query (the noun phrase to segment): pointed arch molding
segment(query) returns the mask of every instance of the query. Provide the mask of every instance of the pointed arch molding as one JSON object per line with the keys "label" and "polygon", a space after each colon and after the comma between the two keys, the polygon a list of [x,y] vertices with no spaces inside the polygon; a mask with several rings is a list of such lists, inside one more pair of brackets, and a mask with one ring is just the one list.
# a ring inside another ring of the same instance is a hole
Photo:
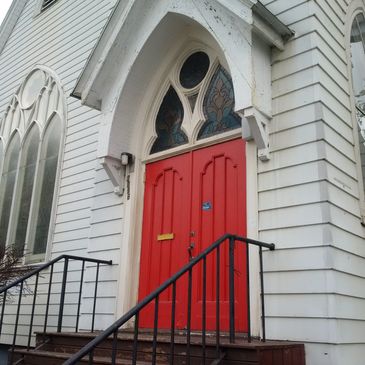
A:
{"label": "pointed arch molding", "polygon": [[[26,250],[27,254],[26,260],[30,262],[39,262],[45,260],[49,248],[55,220],[55,209],[51,209],[56,203],[61,162],[65,135],[66,115],[66,99],[61,83],[53,71],[44,66],[36,66],[28,74],[12,97],[1,121],[0,128],[1,141],[6,145],[5,156],[0,163],[5,163],[2,170],[0,196],[0,250],[4,249],[5,245],[14,245],[21,250]],[[12,170],[12,181],[6,176],[9,160],[13,163]],[[19,141],[16,147],[16,157],[12,156],[12,148],[15,139]]]}
{"label": "pointed arch molding", "polygon": [[1,121],[0,128],[0,134],[7,143],[14,130],[18,130],[23,137],[34,121],[40,126],[41,130],[45,128],[49,120],[56,112],[64,122],[65,118],[65,99],[63,90],[60,81],[53,71],[44,66],[36,66],[26,77],[11,99]]}
{"label": "pointed arch molding", "polygon": [[[181,37],[185,33],[176,31],[179,23],[196,24],[213,39],[225,59],[233,82],[235,97],[235,111],[241,114],[245,125],[243,138],[258,138],[258,145],[265,155],[268,149],[267,124],[270,118],[264,116],[270,112],[262,113],[254,103],[256,90],[253,67],[253,38],[258,35],[268,44],[271,31],[272,39],[276,39],[275,46],[285,37],[274,26],[273,15],[268,19],[264,19],[262,13],[254,12],[257,0],[153,0],[131,0],[118,2],[114,11],[78,81],[72,95],[81,99],[82,103],[103,111],[105,124],[101,135],[105,139],[99,143],[99,157],[111,156],[118,159],[121,153],[114,148],[112,141],[116,134],[112,122],[123,123],[118,129],[124,131],[126,136],[134,133],[126,123],[134,124],[129,118],[122,119],[121,115],[126,113],[115,112],[125,94],[126,85],[131,78],[131,70],[141,61],[139,56],[148,48],[152,35],[172,17],[176,20],[164,34],[160,33],[160,41],[144,60],[162,56],[165,51],[158,50],[164,43],[171,42],[171,37]],[[140,83],[143,91],[146,81],[139,76],[135,81]],[[132,98],[131,103],[136,99],[132,96],[126,96]],[[267,90],[271,89],[269,84]]]}

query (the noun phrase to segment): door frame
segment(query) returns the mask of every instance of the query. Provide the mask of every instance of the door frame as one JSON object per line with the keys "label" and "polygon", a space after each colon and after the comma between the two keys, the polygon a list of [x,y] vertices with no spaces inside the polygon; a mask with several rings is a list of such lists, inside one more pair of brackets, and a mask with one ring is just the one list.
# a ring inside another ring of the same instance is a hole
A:
{"label": "door frame", "polygon": [[[120,268],[118,288],[117,313],[118,318],[138,302],[138,297],[140,262],[140,258],[142,241],[142,230],[145,186],[144,182],[145,176],[146,164],[155,161],[165,159],[169,157],[183,153],[189,150],[202,148],[228,140],[238,138],[230,136],[230,138],[225,138],[213,140],[182,152],[168,153],[158,158],[151,158],[143,160],[139,159],[135,160],[134,170],[130,175],[130,200],[124,199],[124,226],[121,252],[121,256],[127,264]],[[258,205],[257,172],[257,147],[254,141],[246,141],[246,212],[247,220],[246,224],[247,236],[254,239],[258,239]],[[250,286],[251,294],[250,298],[251,314],[251,329],[254,336],[259,336],[261,331],[260,318],[261,313],[260,298],[259,263],[258,251],[250,244]]]}

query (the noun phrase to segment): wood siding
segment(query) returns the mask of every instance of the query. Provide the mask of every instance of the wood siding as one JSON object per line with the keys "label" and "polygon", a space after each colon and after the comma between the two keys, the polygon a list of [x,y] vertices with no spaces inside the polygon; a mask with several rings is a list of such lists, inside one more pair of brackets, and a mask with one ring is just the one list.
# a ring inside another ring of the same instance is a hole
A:
{"label": "wood siding", "polygon": [[352,112],[345,33],[345,20],[349,1],[340,0],[332,1],[326,0],[296,1],[274,0],[264,0],[264,4],[287,25],[295,31],[295,36],[287,42],[284,52],[273,50],[272,65],[273,118],[270,127],[271,161],[259,164],[259,229],[260,239],[277,243],[277,252],[265,255],[265,267],[266,307],[268,318],[268,337],[278,339],[288,339],[307,342],[307,363],[311,365],[360,364],[365,354],[365,319],[363,309],[365,305],[365,252],[364,229],[361,224],[357,162],[355,140],[357,131],[353,132]]}
{"label": "wood siding", "polygon": [[[350,0],[262,0],[263,4],[296,33],[286,44],[284,51],[272,50],[272,100],[273,119],[270,124],[270,138],[271,160],[258,164],[259,218],[259,239],[277,244],[277,251],[265,254],[265,273],[267,332],[268,338],[306,341],[307,365],[361,364],[365,355],[365,254],[364,229],[361,225],[359,179],[356,163],[358,154],[353,127],[345,33],[345,20]],[[99,112],[84,106],[77,100],[69,96],[117,0],[60,0],[41,14],[34,14],[39,0],[28,0],[0,55],[0,114],[4,111],[17,88],[36,64],[48,66],[60,77],[67,100],[67,128],[52,246],[52,258],[67,253],[113,260],[113,267],[102,267],[100,275],[101,284],[98,294],[96,328],[104,328],[117,316],[116,298],[118,290],[119,266],[124,215],[122,200],[113,191],[113,187],[106,173],[97,160],[97,147],[102,116]],[[80,269],[74,264],[70,276],[64,322],[65,328],[73,329]],[[82,307],[81,328],[89,330],[95,272],[94,267],[88,267],[85,278]],[[55,328],[57,316],[62,266],[56,268],[50,323]],[[42,295],[37,307],[35,330],[42,330],[48,276],[44,275],[39,289]],[[16,308],[10,305],[3,331],[11,338]],[[28,297],[20,321],[28,321],[32,300]],[[27,335],[27,327],[19,327],[19,335]]]}
{"label": "wood siding", "polygon": [[[96,156],[99,128],[101,117],[99,112],[84,106],[70,95],[90,53],[94,46],[114,6],[115,0],[84,0],[80,1],[60,0],[40,14],[36,14],[38,0],[28,0],[13,30],[0,55],[0,115],[6,109],[11,97],[29,72],[36,64],[47,66],[57,74],[64,88],[68,113],[64,151],[64,157],[62,165],[51,255],[53,259],[62,254],[66,254],[112,259],[114,264],[111,268],[102,267],[100,273],[99,300],[97,304],[96,327],[102,329],[115,319],[119,251],[120,247],[122,210],[119,200],[113,192],[112,184],[106,178],[99,166]],[[68,282],[64,320],[64,328],[74,329],[78,287],[81,265],[72,264]],[[81,328],[90,329],[90,313],[92,313],[92,299],[94,291],[95,269],[93,264],[87,270],[85,276],[81,314]],[[51,300],[49,329],[55,328],[58,309],[62,266],[58,264],[55,268],[54,285],[52,291],[53,295]],[[42,276],[36,313],[34,330],[41,330],[44,319],[48,273]],[[3,333],[12,339],[15,307],[10,305],[4,323]],[[29,323],[29,314],[31,310],[31,297],[25,299],[19,323]],[[20,325],[18,334],[27,335],[29,327]]]}

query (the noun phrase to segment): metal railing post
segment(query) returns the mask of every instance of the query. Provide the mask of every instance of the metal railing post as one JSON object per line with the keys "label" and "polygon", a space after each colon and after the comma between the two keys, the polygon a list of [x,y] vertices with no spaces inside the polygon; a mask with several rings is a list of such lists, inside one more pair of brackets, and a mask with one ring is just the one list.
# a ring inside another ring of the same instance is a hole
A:
{"label": "metal railing post", "polygon": [[249,245],[250,244],[246,243],[246,267],[247,265],[246,272],[246,279],[247,291],[246,295],[247,301],[247,322],[248,338],[248,342],[251,342],[251,315],[250,296],[250,260],[249,249]]}
{"label": "metal railing post", "polygon": [[262,341],[265,342],[266,340],[266,330],[265,307],[264,286],[263,267],[263,255],[262,248],[260,245],[259,250],[260,270],[260,276],[261,292],[261,296],[260,294],[261,301],[262,329]]}
{"label": "metal railing post", "polygon": [[7,291],[4,291],[3,298],[1,314],[0,325],[0,337],[2,333],[3,322],[5,309],[7,295]]}
{"label": "metal railing post", "polygon": [[28,351],[30,348],[32,333],[34,318],[35,312],[35,308],[37,296],[38,285],[39,277],[39,273],[37,273],[36,275],[35,288],[34,286],[33,299],[32,310],[29,328],[28,340],[27,349]]}
{"label": "metal railing post", "polygon": [[16,341],[18,328],[20,312],[21,302],[23,289],[24,287],[24,282],[21,282],[20,285],[19,297],[18,301],[18,305],[16,315],[15,325],[13,337],[13,341],[9,358],[9,364],[13,364],[12,363],[14,352],[14,350],[16,345]]}
{"label": "metal railing post", "polygon": [[220,356],[220,246],[218,246],[216,252],[216,355],[218,359]]}
{"label": "metal railing post", "polygon": [[155,299],[154,318],[153,337],[153,341],[152,348],[153,346],[152,353],[152,365],[154,365],[156,364],[157,352],[157,342],[158,330],[158,326],[159,306],[159,297],[158,295]]}
{"label": "metal railing post", "polygon": [[96,305],[97,294],[99,277],[99,271],[100,265],[99,263],[97,264],[95,281],[94,294],[93,306],[92,319],[91,332],[94,332],[95,323]]}
{"label": "metal railing post", "polygon": [[75,332],[77,333],[79,329],[79,322],[80,314],[81,302],[83,286],[84,276],[85,265],[85,261],[83,260],[82,262],[81,273],[79,291],[78,303],[76,319]]}
{"label": "metal railing post", "polygon": [[63,315],[65,298],[65,294],[67,281],[68,267],[68,262],[69,260],[66,256],[65,260],[64,265],[63,275],[61,292],[60,301],[59,313],[58,320],[57,332],[61,332],[62,328]]}
{"label": "metal railing post", "polygon": [[234,343],[235,341],[235,296],[234,273],[234,250],[235,240],[233,236],[232,235],[229,239],[229,335],[230,343]]}

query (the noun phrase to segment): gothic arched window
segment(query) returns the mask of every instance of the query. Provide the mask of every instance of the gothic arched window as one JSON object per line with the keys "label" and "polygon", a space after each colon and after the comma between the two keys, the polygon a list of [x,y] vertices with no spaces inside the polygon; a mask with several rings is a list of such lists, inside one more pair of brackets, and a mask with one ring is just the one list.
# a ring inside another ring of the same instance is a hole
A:
{"label": "gothic arched window", "polygon": [[171,72],[169,79],[170,85],[160,104],[155,121],[155,129],[156,137],[150,152],[152,154],[185,145],[198,144],[200,140],[224,133],[233,132],[241,127],[241,117],[234,112],[234,93],[232,80],[228,72],[214,56],[203,51],[196,51],[184,59],[181,66],[177,64]]}
{"label": "gothic arched window", "polygon": [[26,252],[26,259],[30,262],[38,262],[44,260],[51,232],[51,222],[54,215],[52,207],[54,202],[54,196],[58,185],[56,181],[59,158],[64,132],[65,110],[65,103],[62,87],[50,70],[38,66],[27,77],[11,100],[1,124],[1,135],[3,140],[9,140],[4,158],[0,189],[0,248],[3,253],[6,245],[14,245],[21,257]]}

